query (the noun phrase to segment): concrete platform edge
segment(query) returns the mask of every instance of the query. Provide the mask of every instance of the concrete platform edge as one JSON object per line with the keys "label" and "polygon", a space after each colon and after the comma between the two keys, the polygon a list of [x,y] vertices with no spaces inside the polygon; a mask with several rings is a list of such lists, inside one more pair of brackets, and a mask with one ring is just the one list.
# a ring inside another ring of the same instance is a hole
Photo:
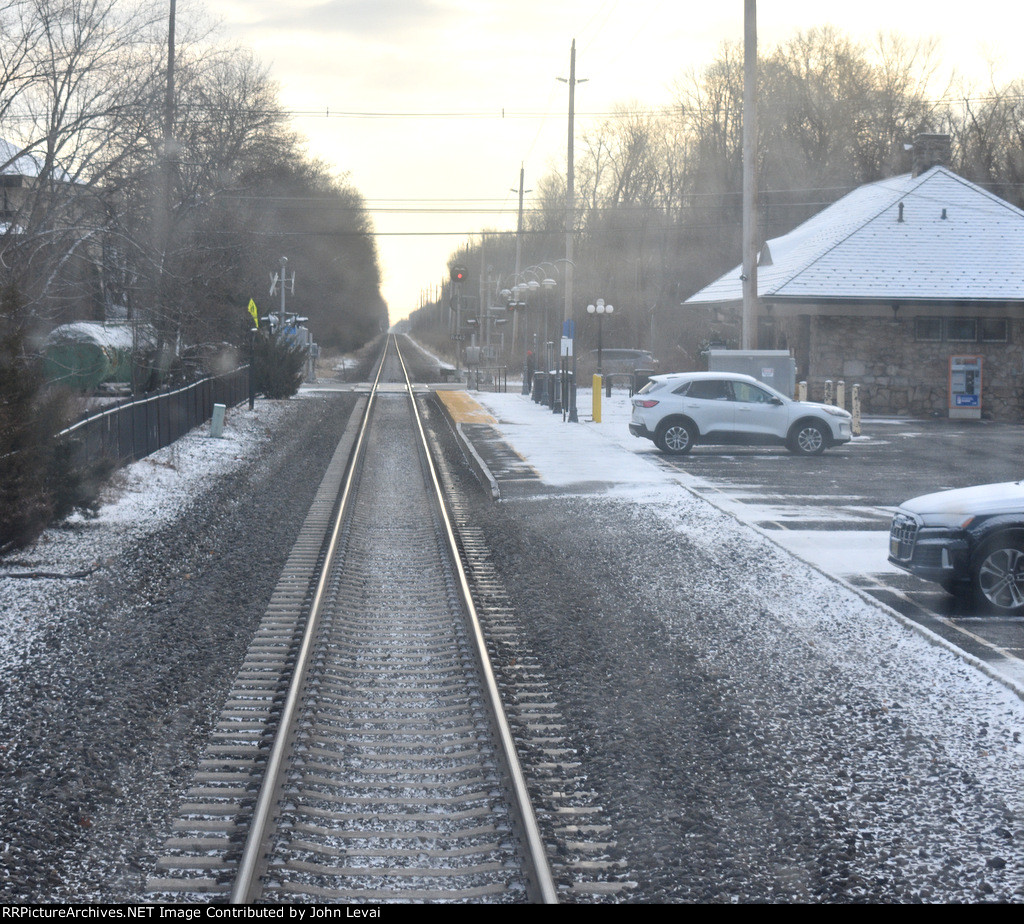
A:
{"label": "concrete platform edge", "polygon": [[493,501],[500,501],[500,490],[496,480],[486,464],[462,429],[462,424],[454,419],[450,409],[445,402],[432,393],[430,398],[446,419],[460,441],[471,467],[481,483],[489,492]]}

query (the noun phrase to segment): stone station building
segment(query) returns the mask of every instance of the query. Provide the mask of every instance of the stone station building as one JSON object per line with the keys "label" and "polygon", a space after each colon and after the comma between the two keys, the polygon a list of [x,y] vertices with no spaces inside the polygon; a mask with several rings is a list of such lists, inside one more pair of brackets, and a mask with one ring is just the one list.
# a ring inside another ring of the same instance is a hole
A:
{"label": "stone station building", "polygon": [[[807,380],[811,396],[820,399],[826,379],[859,386],[864,413],[921,416],[974,416],[1011,421],[1024,421],[1024,212],[940,165],[918,173],[894,177],[859,187],[789,233],[765,243],[758,258],[759,346],[763,349],[789,349],[796,359],[798,379]],[[683,309],[739,309],[743,300],[739,266],[687,299]]]}

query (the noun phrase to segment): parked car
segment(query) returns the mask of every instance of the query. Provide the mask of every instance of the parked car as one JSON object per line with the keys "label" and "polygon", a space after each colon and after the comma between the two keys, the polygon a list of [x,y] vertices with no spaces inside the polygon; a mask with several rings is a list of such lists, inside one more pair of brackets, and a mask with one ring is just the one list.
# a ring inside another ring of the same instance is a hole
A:
{"label": "parked car", "polygon": [[634,397],[630,432],[635,436],[652,440],[666,454],[685,454],[699,443],[781,444],[798,455],[817,455],[829,447],[849,442],[852,438],[852,417],[846,410],[829,405],[795,401],[746,374],[715,372],[693,372],[656,375]]}
{"label": "parked car", "polygon": [[890,534],[889,561],[901,568],[927,580],[939,583],[950,593],[970,594],[978,606],[1007,614],[1024,614],[1024,481],[984,485],[923,495],[904,502],[897,509],[893,517]]}
{"label": "parked car", "polygon": [[[650,351],[636,349],[614,348],[606,348],[601,351],[601,370],[603,374],[632,374],[636,369],[651,370],[657,370],[657,362]],[[580,356],[578,370],[581,377],[597,372],[598,366],[598,350],[592,350]]]}

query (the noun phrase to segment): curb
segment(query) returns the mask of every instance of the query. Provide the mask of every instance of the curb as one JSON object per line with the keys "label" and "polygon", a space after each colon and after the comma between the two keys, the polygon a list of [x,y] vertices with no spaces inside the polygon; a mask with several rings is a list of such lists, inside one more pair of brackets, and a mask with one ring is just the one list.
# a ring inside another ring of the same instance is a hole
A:
{"label": "curb", "polygon": [[431,399],[448,422],[460,443],[467,459],[481,485],[488,489],[492,500],[496,501],[500,500],[500,490],[496,480],[486,464],[462,429],[462,423],[455,420],[451,410],[444,400],[440,399],[435,392],[431,392]]}
{"label": "curb", "polygon": [[790,556],[824,577],[856,595],[864,602],[880,610],[905,628],[915,633],[934,646],[942,648],[1024,700],[1024,685],[998,671],[985,661],[964,650],[948,639],[901,613],[840,576],[829,573],[818,565],[776,541],[768,530],[742,519],[733,511],[719,505],[707,496],[700,494],[679,480],[678,485],[696,499],[704,501],[739,524],[750,529],[783,553]]}

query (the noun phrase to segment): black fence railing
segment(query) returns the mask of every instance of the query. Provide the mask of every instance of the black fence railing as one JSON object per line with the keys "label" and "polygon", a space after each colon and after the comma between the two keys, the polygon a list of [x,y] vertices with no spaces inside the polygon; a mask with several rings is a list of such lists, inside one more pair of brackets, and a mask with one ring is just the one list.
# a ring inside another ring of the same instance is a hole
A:
{"label": "black fence railing", "polygon": [[58,437],[75,442],[75,454],[81,458],[97,458],[106,456],[122,466],[138,460],[170,444],[195,427],[212,417],[214,403],[232,407],[248,399],[248,366],[227,373],[203,379],[188,386],[167,389],[140,399],[129,399],[79,421],[61,432]]}

